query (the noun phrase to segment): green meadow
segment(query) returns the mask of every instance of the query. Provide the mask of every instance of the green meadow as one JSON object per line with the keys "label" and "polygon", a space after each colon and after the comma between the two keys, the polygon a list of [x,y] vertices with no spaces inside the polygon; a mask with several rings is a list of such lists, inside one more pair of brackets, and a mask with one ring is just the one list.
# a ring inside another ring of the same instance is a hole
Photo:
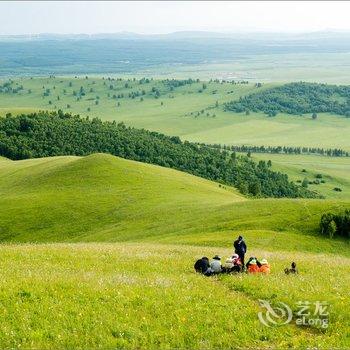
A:
{"label": "green meadow", "polygon": [[[271,254],[261,250],[254,250],[257,254],[267,256],[271,262],[273,270],[270,276],[223,276],[209,279],[192,273],[192,265],[194,258],[215,253],[229,254],[231,249],[192,246],[128,243],[60,244],[2,245],[0,263],[2,272],[0,295],[2,302],[0,341],[3,348],[209,348],[346,348],[350,345],[347,327],[349,320],[348,307],[349,257],[338,257],[327,254],[275,252]],[[261,297],[272,302],[284,301],[294,307],[296,300],[322,301],[327,300],[330,304],[330,326],[326,329],[292,325],[266,327],[259,322],[257,315],[261,309],[258,302]],[[300,265],[300,276],[285,276],[282,270],[291,259],[297,259]],[[339,267],[334,275],[334,265]]]}
{"label": "green meadow", "polygon": [[[1,225],[0,283],[1,315],[0,345],[5,348],[207,348],[310,348],[349,347],[350,341],[347,331],[349,302],[348,293],[350,259],[349,243],[339,239],[331,240],[318,234],[319,217],[325,211],[336,211],[350,207],[350,201],[329,200],[247,199],[238,194],[235,189],[173,170],[101,154],[85,157],[58,157],[17,161],[0,159]],[[238,234],[243,234],[248,244],[248,255],[268,258],[273,272],[268,276],[231,275],[208,278],[195,274],[192,267],[195,260],[201,256],[219,254],[226,258],[232,251],[232,242]],[[259,299],[269,300],[273,305],[281,301],[287,303],[297,313],[295,303],[300,300],[327,301],[330,306],[329,327],[287,325],[271,327],[264,326],[258,321]],[[297,261],[301,273],[296,276],[285,276],[283,270],[293,260]]]}
{"label": "green meadow", "polygon": [[[262,113],[251,113],[247,116],[243,113],[226,112],[222,109],[224,103],[258,90],[254,84],[237,84],[201,81],[171,89],[158,79],[140,84],[138,80],[124,77],[123,80],[113,81],[99,77],[54,77],[49,78],[15,78],[12,87],[24,86],[17,94],[0,93],[0,115],[25,113],[29,113],[39,109],[61,109],[84,116],[97,117],[107,120],[115,120],[135,127],[158,131],[170,135],[178,135],[185,140],[208,143],[218,143],[232,145],[298,146],[350,149],[349,137],[350,131],[349,119],[339,115],[319,114],[317,119],[313,120],[310,115],[299,116],[279,114],[275,117],[269,117]],[[311,182],[318,172],[325,175],[325,184],[309,186],[329,198],[345,199],[350,197],[349,176],[350,159],[313,156],[279,155],[256,155],[257,159],[272,160],[274,169],[287,173],[293,181],[303,180],[306,176]],[[144,90],[145,94],[134,98],[128,97],[130,93]],[[75,95],[82,86],[86,94],[79,100]],[[261,89],[266,89],[278,83],[267,83]],[[157,99],[154,95],[153,88],[158,89],[160,93]],[[299,173],[305,167],[311,171],[307,174]],[[334,192],[335,187],[341,188],[343,192]],[[42,95],[49,88],[49,96]]]}
{"label": "green meadow", "polygon": [[[268,117],[262,113],[252,113],[247,116],[243,113],[224,112],[223,107],[224,103],[258,90],[253,83],[245,84],[235,84],[203,81],[177,87],[172,90],[160,80],[152,80],[148,83],[141,84],[133,79],[118,81],[92,77],[64,78],[22,78],[14,79],[13,87],[24,86],[17,94],[0,93],[0,115],[4,115],[13,109],[13,113],[31,111],[35,109],[61,109],[84,116],[97,117],[107,120],[115,120],[131,126],[157,131],[170,135],[176,135],[186,140],[202,142],[241,145],[300,146],[350,149],[348,138],[350,131],[349,119],[339,115],[320,114],[316,120],[312,120],[311,115],[296,116],[279,114],[275,117]],[[78,102],[76,95],[82,86],[86,94]],[[128,96],[133,92],[142,92],[143,89],[145,94],[133,98]],[[263,85],[262,89],[277,85],[273,83]],[[159,95],[156,99],[152,88],[159,90]],[[48,88],[49,96],[43,96]]]}
{"label": "green meadow", "polygon": [[349,52],[338,52],[336,53],[289,53],[250,55],[246,54],[233,60],[219,61],[214,63],[208,62],[193,64],[165,65],[147,69],[141,69],[133,73],[125,74],[126,77],[132,77],[136,76],[141,77],[149,75],[163,79],[166,78],[180,78],[187,79],[189,76],[198,77],[205,80],[209,80],[214,77],[221,79],[230,79],[266,82],[289,82],[302,81],[326,83],[339,84],[350,84],[349,63]]}
{"label": "green meadow", "polygon": [[[312,182],[318,178],[315,176],[323,176],[318,180],[323,180],[325,183],[315,184],[309,184],[308,188],[317,191],[327,198],[338,199],[350,199],[350,157],[331,157],[315,155],[271,154],[255,154],[251,157],[256,160],[271,160],[273,169],[287,174],[292,181],[297,182],[302,182],[305,178]],[[334,188],[339,188],[343,191],[339,192],[335,191]]]}
{"label": "green meadow", "polygon": [[[313,245],[316,239],[320,244],[317,249],[321,252],[324,243],[326,249],[336,251],[344,247],[341,241],[331,241],[319,238],[318,229],[320,215],[325,211],[337,211],[348,205],[348,200],[266,199],[248,199],[239,194],[235,189],[178,171],[157,166],[141,163],[103,154],[96,154],[84,157],[56,157],[15,161],[5,159],[0,161],[0,171],[1,205],[3,209],[0,213],[1,229],[1,240],[7,242],[118,241],[174,241],[186,244],[201,243],[201,245],[224,245],[242,231],[258,247],[265,247],[270,244],[272,248],[282,250],[291,250],[297,243],[300,231],[310,238],[301,244],[303,249],[312,251],[316,249]],[[285,246],[286,235],[278,232],[290,232],[290,245]],[[258,231],[263,231],[266,237],[259,237]]]}
{"label": "green meadow", "polygon": [[[234,188],[170,169],[123,159],[105,154],[94,154],[84,157],[66,156],[15,161],[0,157],[0,306],[0,348],[165,348],[215,349],[220,348],[297,348],[310,349],[349,348],[349,291],[350,252],[348,240],[320,236],[319,223],[322,213],[350,210],[350,158],[309,155],[251,154],[254,160],[272,160],[272,169],[288,174],[292,181],[315,180],[320,173],[325,183],[308,185],[310,189],[318,191],[326,199],[253,199],[244,197]],[[261,113],[233,113],[223,111],[223,103],[257,90],[254,84],[237,84],[203,81],[171,89],[158,78],[142,84],[124,76],[124,81],[96,77],[14,78],[12,87],[24,86],[16,94],[0,92],[0,115],[25,113],[43,109],[60,109],[81,115],[123,122],[128,125],[180,136],[184,140],[235,145],[300,146],[350,149],[348,138],[350,130],[349,118],[321,113],[315,121],[309,115],[268,117]],[[232,254],[232,242],[241,233],[248,244],[248,254],[269,260],[272,271],[270,275],[224,275],[208,278],[193,273],[193,263],[200,257],[218,254],[225,258]],[[298,301],[329,303],[329,327],[295,325]],[[293,309],[293,321],[287,325],[267,327],[259,322],[260,298],[276,306],[282,301]],[[297,262],[300,274],[287,277],[282,270],[293,261]],[[308,80],[317,75],[317,60]],[[143,89],[144,93],[133,98],[128,95]],[[81,86],[86,94],[77,100]],[[261,90],[277,84],[265,83]]]}

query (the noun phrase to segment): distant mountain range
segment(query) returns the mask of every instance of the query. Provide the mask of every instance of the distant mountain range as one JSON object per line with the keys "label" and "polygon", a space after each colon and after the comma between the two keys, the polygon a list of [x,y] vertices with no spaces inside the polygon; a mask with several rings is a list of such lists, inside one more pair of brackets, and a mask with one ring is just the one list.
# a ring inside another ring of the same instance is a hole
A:
{"label": "distant mountain range", "polygon": [[288,33],[266,32],[220,32],[198,31],[181,31],[164,34],[141,34],[127,31],[114,33],[80,34],[64,34],[48,33],[34,34],[12,35],[0,35],[0,41],[20,41],[55,40],[91,40],[112,39],[117,40],[121,39],[128,40],[155,40],[194,39],[205,38],[230,39],[235,40],[239,39],[284,41],[287,40],[306,40],[329,39],[350,39],[350,32],[330,31],[324,31],[300,33]]}

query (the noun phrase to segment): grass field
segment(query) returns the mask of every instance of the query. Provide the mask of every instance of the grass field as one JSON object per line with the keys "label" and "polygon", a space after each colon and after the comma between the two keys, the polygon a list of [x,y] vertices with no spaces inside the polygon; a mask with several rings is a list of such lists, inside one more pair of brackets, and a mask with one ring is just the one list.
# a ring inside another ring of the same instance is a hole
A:
{"label": "grass field", "polygon": [[[324,254],[287,253],[256,251],[259,255],[267,256],[271,262],[273,270],[271,276],[225,276],[210,279],[194,274],[192,270],[194,259],[204,254],[220,253],[224,256],[231,252],[228,248],[220,248],[149,244],[86,244],[1,245],[0,265],[2,272],[0,282],[0,295],[2,303],[0,342],[2,348],[198,348],[311,348],[349,347],[349,336],[347,330],[349,300],[347,296],[348,291],[350,259]],[[330,303],[330,325],[327,330],[311,327],[300,327],[289,325],[269,328],[261,325],[256,314],[261,310],[257,300],[262,298],[273,302],[284,301],[293,306],[297,300],[321,301],[326,300]],[[296,259],[300,265],[300,275],[295,277],[285,276],[282,270],[292,259]],[[333,264],[340,264],[335,276]],[[330,260],[332,264],[324,264]]]}
{"label": "grass field", "polygon": [[[0,158],[0,301],[0,348],[187,348],[206,349],[229,348],[350,348],[348,327],[350,252],[348,241],[320,236],[318,230],[320,216],[327,211],[336,212],[350,207],[349,159],[302,155],[252,154],[255,160],[272,160],[272,168],[288,174],[292,180],[315,179],[316,174],[322,174],[323,184],[309,186],[326,196],[326,200],[284,199],[248,199],[238,193],[235,189],[174,170],[127,160],[104,154],[95,154],[85,157],[57,157],[16,161]],[[256,90],[253,84],[241,85],[209,83],[203,91],[203,82],[176,88],[171,92],[159,81],[142,84],[132,81],[114,82],[93,78],[73,78],[20,78],[14,81],[25,88],[16,94],[0,93],[0,115],[32,112],[38,109],[60,108],[86,116],[122,121],[126,124],[180,136],[184,139],[211,143],[337,147],[349,150],[349,120],[339,116],[319,115],[318,119],[281,115],[271,119],[261,114],[244,115],[224,112],[221,106],[224,102]],[[193,261],[204,255],[211,257],[218,253],[224,258],[231,253],[232,241],[241,233],[248,243],[248,255],[267,258],[273,268],[270,276],[238,275],[206,278],[193,273]],[[329,326],[326,330],[316,326],[303,327],[290,324],[277,327],[265,327],[258,321],[259,299],[269,300],[274,306],[283,301],[293,309],[295,320],[298,301],[326,301],[330,306]],[[300,272],[299,276],[285,276],[283,269],[292,261],[297,261]],[[113,95],[143,90],[146,94],[134,98],[124,97],[116,100]],[[79,102],[72,93],[81,87],[88,92]],[[160,96],[156,99],[151,87],[159,88]],[[334,186],[342,188],[342,192],[333,191]],[[47,88],[50,96],[42,97]]]}
{"label": "grass field", "polygon": [[[155,80],[141,85],[138,81],[110,81],[92,77],[88,79],[71,77],[73,78],[19,78],[14,80],[13,87],[23,85],[24,89],[16,94],[0,93],[0,115],[4,115],[13,108],[14,115],[21,109],[25,110],[58,108],[82,115],[96,116],[106,120],[122,121],[128,125],[158,131],[167,134],[179,136],[183,139],[209,143],[221,143],[238,145],[242,144],[280,146],[301,146],[350,149],[348,138],[350,131],[350,123],[346,117],[331,115],[319,115],[318,120],[312,120],[311,115],[295,116],[279,114],[272,119],[261,113],[252,113],[248,116],[223,110],[223,103],[234,99],[257,90],[254,84],[234,85],[226,83],[205,82],[207,88],[203,90],[203,82],[177,87],[172,91],[159,80]],[[72,93],[78,93],[81,85],[86,93],[78,102]],[[127,94],[143,90],[146,94],[130,99]],[[160,96],[156,100],[152,88],[160,90]],[[45,90],[49,89],[49,96],[43,97]],[[117,96],[124,93],[124,97],[115,99],[113,95]],[[267,84],[262,88],[267,88],[276,84]]]}
{"label": "grass field", "polygon": [[[109,155],[98,154],[85,157],[56,157],[18,161],[4,160],[0,161],[0,188],[2,195],[0,201],[3,209],[0,213],[1,230],[0,239],[7,242],[88,241],[176,241],[188,244],[212,245],[223,244],[241,231],[258,246],[263,248],[267,245],[279,250],[290,249],[297,244],[299,232],[310,235],[310,241],[306,240],[299,248],[314,251],[314,238],[319,242],[320,252],[324,243],[327,250],[342,250],[343,244],[339,241],[322,240],[317,236],[320,214],[327,210],[337,210],[348,205],[349,201],[269,199],[248,200],[237,193],[234,189],[187,174],[166,168],[126,160]],[[290,245],[286,247],[284,241],[286,236],[283,232],[290,234]],[[264,231],[264,240],[257,233]]]}
{"label": "grass field", "polygon": [[338,53],[300,53],[253,55],[249,55],[230,61],[212,63],[206,62],[201,64],[167,65],[131,73],[125,76],[133,77],[154,76],[162,79],[167,78],[188,78],[189,76],[198,77],[205,80],[208,80],[214,77],[220,79],[230,79],[266,82],[280,82],[303,81],[339,84],[350,84],[349,53]]}
{"label": "grass field", "polygon": [[[327,198],[338,199],[350,199],[350,157],[330,157],[314,155],[273,154],[253,154],[252,158],[257,161],[262,160],[272,160],[272,169],[288,174],[289,178],[293,181],[303,181],[304,177],[311,181],[316,180],[316,175],[321,174],[325,183],[309,185],[309,189],[317,191]],[[333,191],[336,187],[341,188],[342,192]],[[302,172],[305,168],[306,172]]]}
{"label": "grass field", "polygon": [[[158,79],[142,84],[135,80],[111,81],[97,77],[83,78],[58,78],[19,78],[14,80],[13,87],[23,85],[24,89],[15,94],[0,93],[0,116],[10,112],[15,114],[43,109],[59,108],[86,116],[96,116],[109,120],[124,121],[127,125],[159,131],[171,135],[178,135],[183,139],[199,142],[240,145],[301,146],[350,149],[348,138],[350,131],[350,120],[341,116],[320,114],[315,121],[309,116],[296,116],[279,114],[275,117],[270,118],[261,113],[252,113],[247,116],[243,113],[223,112],[223,103],[249,93],[256,91],[254,84],[234,85],[227,83],[206,82],[206,89],[203,89],[203,82],[177,87],[172,90]],[[310,168],[310,179],[318,172],[324,173],[327,177],[326,185],[310,186],[329,198],[340,199],[349,198],[350,192],[348,171],[350,162],[347,158],[333,159],[326,157],[276,155],[278,156],[262,155],[263,159],[272,159],[275,169],[288,173],[294,181],[305,178],[299,174],[301,166]],[[82,86],[86,94],[79,102],[73,92],[79,91]],[[128,97],[128,93],[145,90],[145,95],[133,98]],[[160,97],[155,99],[152,87],[160,90]],[[344,192],[338,193],[333,191],[334,186],[342,188]],[[49,96],[42,95],[49,88]],[[262,88],[267,88],[274,84],[267,84]],[[112,97],[124,94],[120,99]]]}
{"label": "grass field", "polygon": [[[349,322],[347,288],[349,282],[350,255],[349,244],[342,240],[333,240],[317,235],[319,216],[325,211],[350,207],[350,201],[308,200],[245,199],[231,188],[173,170],[126,160],[108,155],[97,154],[86,157],[59,157],[16,161],[0,159],[1,226],[0,283],[1,315],[0,346],[4,348],[235,348],[312,348],[348,347],[350,342],[347,326]],[[248,243],[248,254],[268,258],[273,268],[270,276],[220,276],[209,279],[195,274],[192,269],[194,261],[203,255],[219,254],[226,258],[231,252],[232,241],[241,232]],[[327,301],[330,306],[329,326],[326,330],[316,326],[304,327],[291,324],[268,328],[258,321],[259,299],[269,300],[273,305],[283,300],[296,312],[296,301]],[[300,271],[299,276],[285,276],[282,269],[297,260]]]}

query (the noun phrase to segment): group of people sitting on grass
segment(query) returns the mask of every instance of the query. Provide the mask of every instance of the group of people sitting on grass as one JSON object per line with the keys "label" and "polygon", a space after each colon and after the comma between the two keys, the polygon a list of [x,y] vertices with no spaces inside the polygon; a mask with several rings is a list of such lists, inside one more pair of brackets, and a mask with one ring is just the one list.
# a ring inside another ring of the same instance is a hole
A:
{"label": "group of people sitting on grass", "polygon": [[[202,274],[206,276],[210,276],[223,273],[239,273],[246,272],[252,274],[262,273],[263,274],[270,274],[270,265],[266,259],[259,260],[255,257],[250,257],[247,263],[244,265],[244,259],[247,248],[246,244],[242,236],[239,236],[237,240],[234,243],[234,247],[235,253],[231,256],[227,258],[223,265],[220,256],[216,255],[213,257],[211,261],[206,257],[203,257],[195,262],[194,267],[195,271]],[[294,274],[298,273],[296,265],[293,261],[291,268],[287,268],[284,270],[286,274]]]}
{"label": "group of people sitting on grass", "polygon": [[239,273],[243,272],[252,273],[259,273],[270,274],[270,266],[267,260],[263,258],[260,262],[256,257],[251,257],[248,261],[246,265],[242,264],[241,260],[237,254],[233,254],[233,255],[227,258],[224,264],[222,264],[221,259],[218,255],[214,256],[211,261],[206,257],[202,257],[201,259],[197,260],[194,266],[195,271],[207,276],[223,273]]}

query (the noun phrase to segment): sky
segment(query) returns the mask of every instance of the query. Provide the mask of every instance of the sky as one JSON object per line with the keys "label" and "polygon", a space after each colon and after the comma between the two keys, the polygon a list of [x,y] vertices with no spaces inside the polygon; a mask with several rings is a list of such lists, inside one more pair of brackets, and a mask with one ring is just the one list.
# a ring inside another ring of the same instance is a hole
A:
{"label": "sky", "polygon": [[81,33],[91,34],[96,33],[114,33],[124,31],[147,34],[166,33],[177,31],[190,31],[197,30],[231,32],[257,31],[280,32],[301,32],[331,30],[350,31],[350,2],[342,1],[224,1],[123,1],[116,2],[88,1],[0,1],[0,35],[8,35],[50,33],[74,34]]}

